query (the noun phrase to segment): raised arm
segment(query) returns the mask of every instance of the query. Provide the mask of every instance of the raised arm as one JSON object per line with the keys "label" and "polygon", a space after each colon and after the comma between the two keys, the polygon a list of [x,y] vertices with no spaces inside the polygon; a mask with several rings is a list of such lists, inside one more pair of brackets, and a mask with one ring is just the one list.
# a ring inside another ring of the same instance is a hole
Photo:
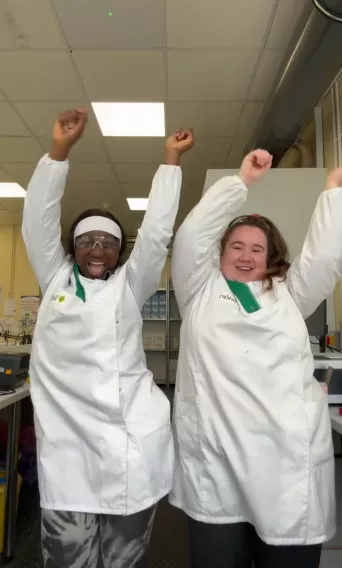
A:
{"label": "raised arm", "polygon": [[271,166],[272,158],[268,153],[262,150],[256,150],[245,157],[241,165],[239,176],[224,177],[217,181],[204,195],[198,204],[188,216],[178,231],[174,243],[172,265],[172,279],[181,314],[191,300],[207,281],[216,262],[218,266],[220,241],[228,224],[236,215],[247,198],[247,188],[260,179]]}
{"label": "raised arm", "polygon": [[312,314],[321,302],[327,298],[333,291],[342,273],[342,167],[332,172],[328,177],[326,190],[320,195],[310,223],[309,229],[300,255],[294,261],[289,271],[287,279],[289,290],[304,318]]}
{"label": "raised arm", "polygon": [[82,134],[86,124],[87,112],[83,109],[77,109],[73,111],[68,111],[59,116],[54,126],[52,144],[50,153],[41,159],[28,186],[24,207],[22,233],[29,259],[43,293],[63,263],[65,256],[61,241],[61,232],[60,221],[61,209],[60,202],[63,196],[69,166],[67,159],[70,149]]}
{"label": "raised arm", "polygon": [[129,259],[127,267],[127,273],[133,293],[140,308],[153,293],[157,290],[168,252],[167,247],[171,238],[178,209],[182,177],[181,170],[179,166],[181,155],[192,147],[194,143],[192,130],[181,129],[167,139],[165,153],[165,163],[160,167],[155,175],[149,197],[147,210],[134,247]]}

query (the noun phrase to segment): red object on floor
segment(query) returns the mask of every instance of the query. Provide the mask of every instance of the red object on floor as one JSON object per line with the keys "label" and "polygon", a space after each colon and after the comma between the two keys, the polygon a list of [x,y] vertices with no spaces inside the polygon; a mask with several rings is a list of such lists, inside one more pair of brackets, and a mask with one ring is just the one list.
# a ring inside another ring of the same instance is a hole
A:
{"label": "red object on floor", "polygon": [[339,415],[342,416],[342,408],[339,408]]}

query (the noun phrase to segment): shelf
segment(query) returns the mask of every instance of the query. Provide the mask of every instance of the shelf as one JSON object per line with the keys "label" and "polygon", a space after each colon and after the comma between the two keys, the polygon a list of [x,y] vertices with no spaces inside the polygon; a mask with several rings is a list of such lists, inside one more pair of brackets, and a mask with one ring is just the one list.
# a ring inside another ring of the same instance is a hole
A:
{"label": "shelf", "polygon": [[166,320],[166,318],[143,318],[143,321],[154,321],[165,322]]}
{"label": "shelf", "polygon": [[165,288],[158,288],[157,292],[165,292],[168,290]]}
{"label": "shelf", "polygon": [[167,351],[164,349],[159,349],[155,348],[157,349],[144,349],[145,353],[164,353]]}
{"label": "shelf", "polygon": [[170,318],[169,321],[177,321],[181,322],[183,320],[180,318]]}

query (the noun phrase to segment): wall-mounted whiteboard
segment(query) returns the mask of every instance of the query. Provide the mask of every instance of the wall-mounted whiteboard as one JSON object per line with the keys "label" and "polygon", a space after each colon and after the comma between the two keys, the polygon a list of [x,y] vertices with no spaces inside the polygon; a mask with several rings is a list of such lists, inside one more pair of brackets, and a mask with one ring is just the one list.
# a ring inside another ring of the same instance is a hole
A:
{"label": "wall-mounted whiteboard", "polygon": [[[284,236],[290,249],[291,260],[299,253],[303,244],[312,213],[318,198],[325,186],[326,170],[313,168],[307,169],[287,169],[279,168],[270,170],[263,179],[250,189],[246,202],[241,210],[240,214],[257,213],[269,217],[278,227]],[[216,181],[224,176],[238,174],[238,170],[224,170],[208,170],[206,177],[203,193]]]}

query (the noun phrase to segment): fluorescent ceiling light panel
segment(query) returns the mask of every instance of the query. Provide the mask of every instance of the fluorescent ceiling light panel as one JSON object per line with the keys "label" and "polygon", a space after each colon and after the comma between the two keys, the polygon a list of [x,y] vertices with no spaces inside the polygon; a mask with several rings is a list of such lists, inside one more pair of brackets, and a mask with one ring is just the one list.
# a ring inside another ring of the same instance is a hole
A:
{"label": "fluorescent ceiling light panel", "polygon": [[165,137],[165,118],[164,103],[121,103],[93,102],[92,106],[99,124],[103,136],[134,137]]}
{"label": "fluorescent ceiling light panel", "polygon": [[147,209],[148,202],[148,198],[127,198],[127,201],[129,206],[131,210],[138,211],[142,211]]}
{"label": "fluorescent ceiling light panel", "polygon": [[19,184],[15,183],[7,182],[2,182],[4,183],[0,183],[0,198],[24,198],[26,194],[26,192]]}

